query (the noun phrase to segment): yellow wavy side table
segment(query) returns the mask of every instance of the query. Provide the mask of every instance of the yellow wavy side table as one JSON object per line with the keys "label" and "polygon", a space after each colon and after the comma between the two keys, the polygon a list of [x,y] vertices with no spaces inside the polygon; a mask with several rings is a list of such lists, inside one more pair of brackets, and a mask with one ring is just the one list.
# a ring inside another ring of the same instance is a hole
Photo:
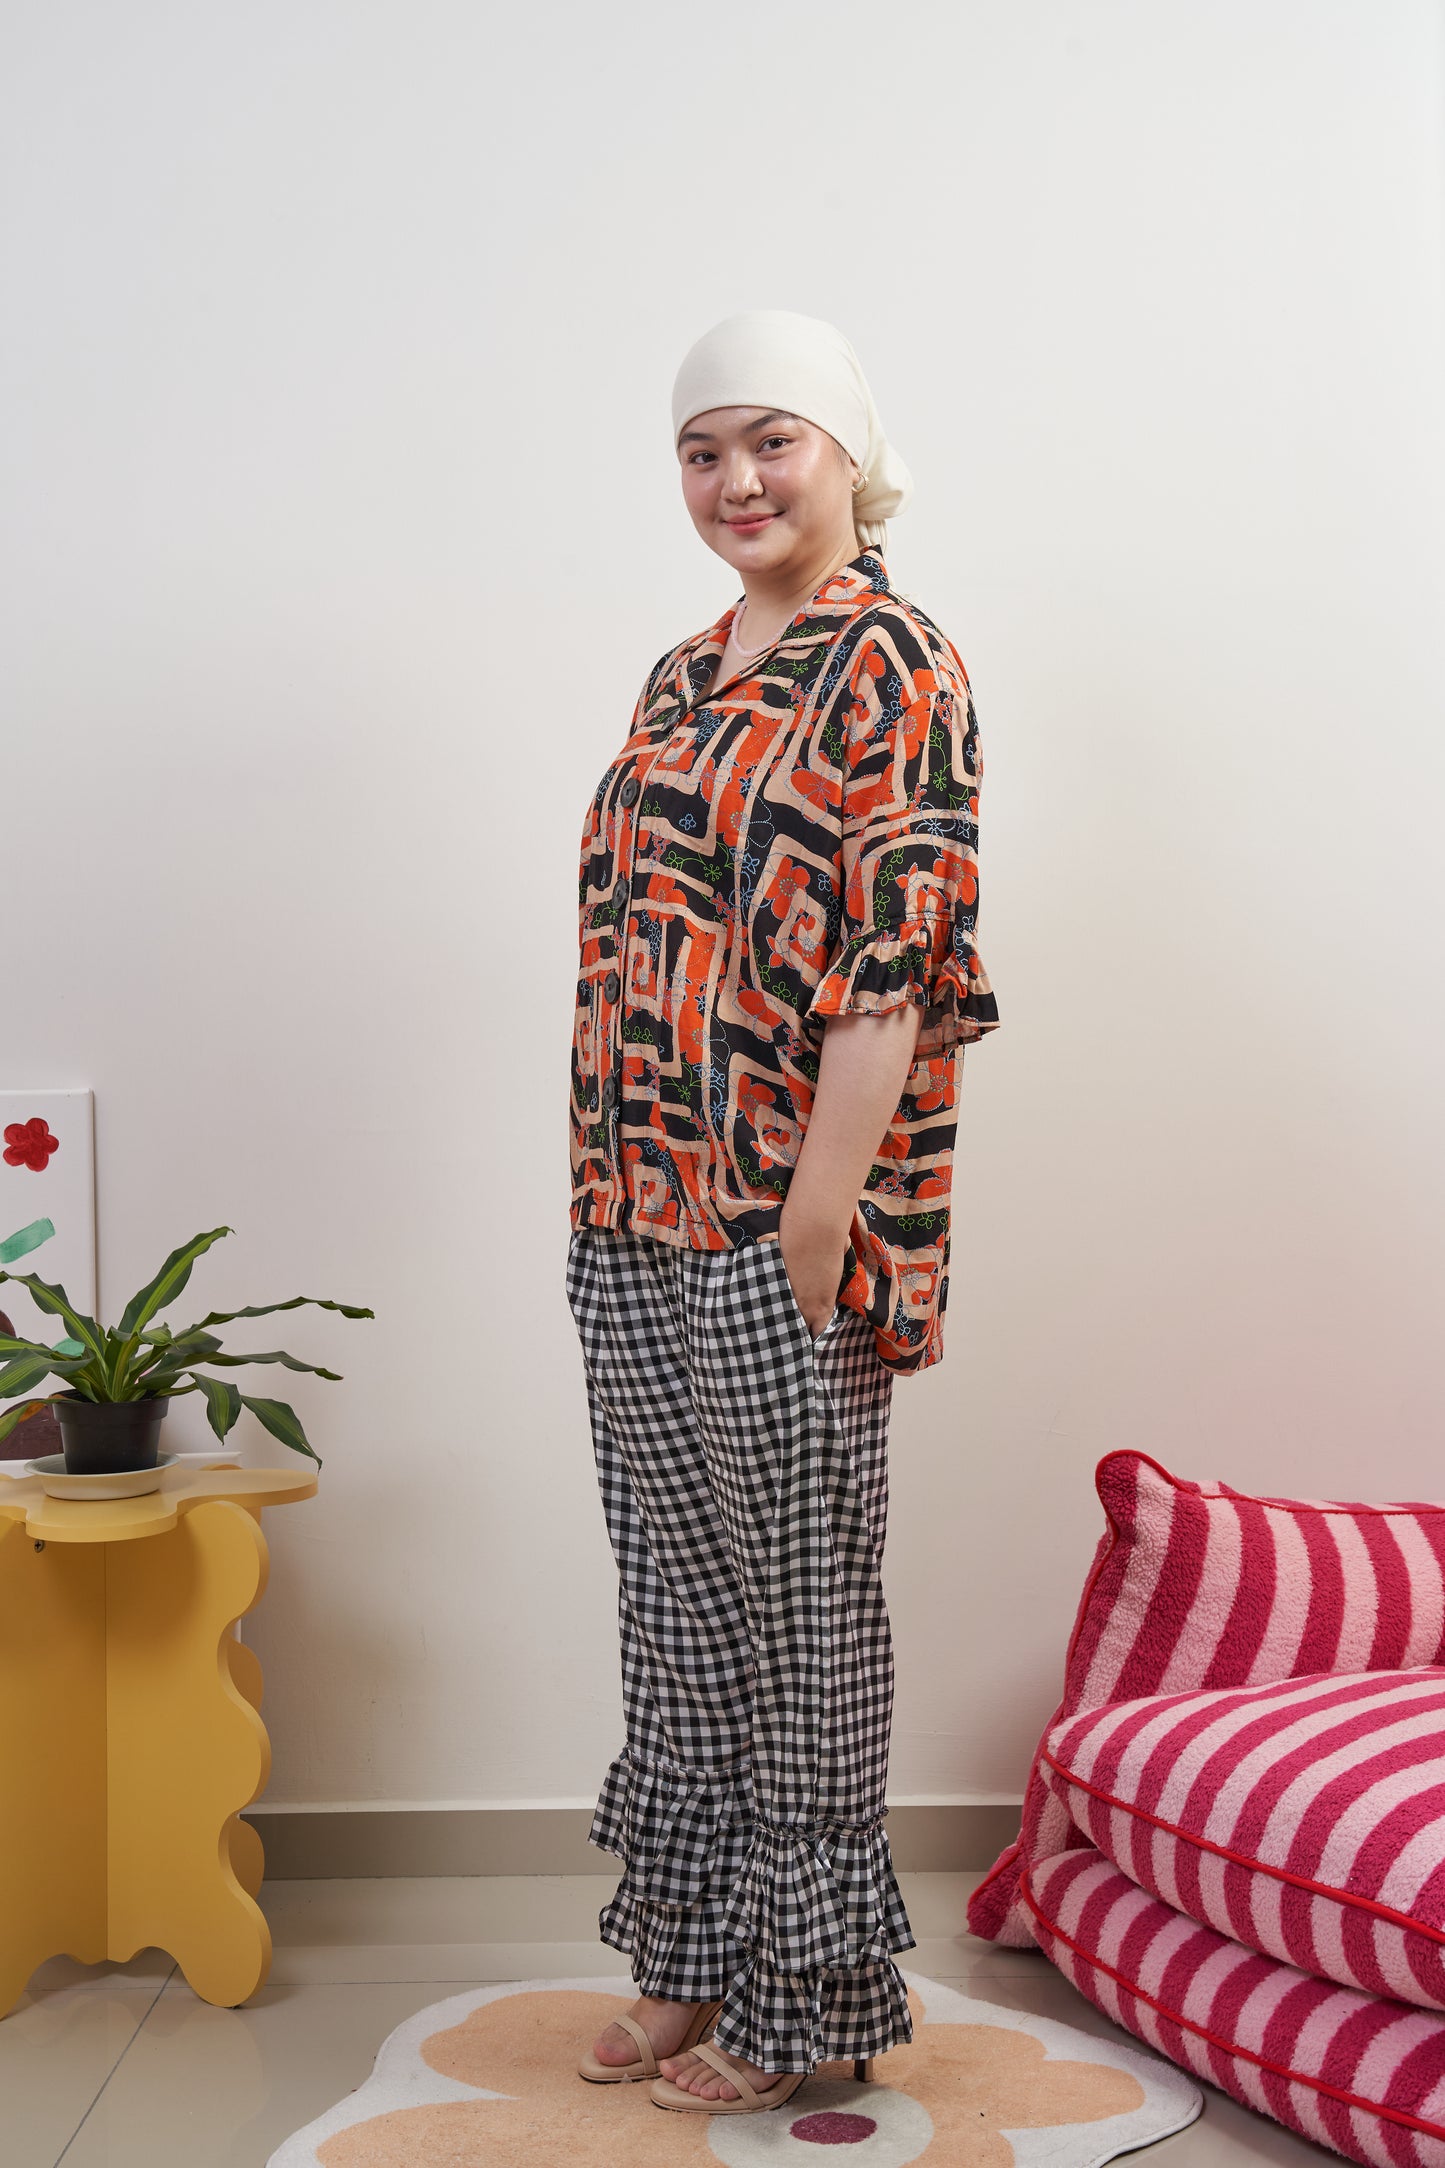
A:
{"label": "yellow wavy side table", "polygon": [[38,1964],[59,1953],[85,1963],[128,1960],[144,1946],[166,1950],[201,2000],[236,2007],[265,1983],[272,1956],[269,1926],[256,1900],[264,1871],[261,1839],[239,1816],[269,1779],[271,1747],[259,1713],[262,1685],[258,1660],[228,1629],[261,1600],[270,1558],[260,1523],[261,1508],[315,1495],[315,1470],[192,1466],[164,1470],[161,1490],[134,1499],[99,1501],[49,1498],[38,1476],[0,1479],[0,2018],[12,2011]]}

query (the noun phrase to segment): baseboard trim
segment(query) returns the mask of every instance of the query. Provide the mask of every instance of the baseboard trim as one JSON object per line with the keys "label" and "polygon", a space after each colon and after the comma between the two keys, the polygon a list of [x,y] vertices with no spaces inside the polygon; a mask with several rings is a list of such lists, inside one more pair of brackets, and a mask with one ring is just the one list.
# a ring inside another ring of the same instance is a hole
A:
{"label": "baseboard trim", "polygon": [[[616,1859],[587,1842],[593,1814],[588,1808],[380,1809],[248,1811],[246,1817],[262,1838],[267,1879],[609,1874],[618,1871]],[[1019,1835],[1020,1807],[1016,1804],[952,1804],[891,1807],[886,1823],[894,1864],[903,1872],[983,1870]]]}

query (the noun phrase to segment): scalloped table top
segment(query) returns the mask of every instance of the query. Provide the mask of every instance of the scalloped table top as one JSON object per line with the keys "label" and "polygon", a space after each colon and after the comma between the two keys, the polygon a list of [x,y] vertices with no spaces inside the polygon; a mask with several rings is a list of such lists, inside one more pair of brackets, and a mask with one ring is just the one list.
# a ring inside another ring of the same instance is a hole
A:
{"label": "scalloped table top", "polygon": [[0,1481],[0,1524],[7,1520],[24,1521],[28,1532],[39,1541],[108,1542],[148,1537],[171,1529],[189,1508],[208,1499],[229,1500],[250,1509],[314,1496],[319,1484],[314,1468],[242,1468],[227,1464],[209,1468],[192,1466],[164,1469],[160,1489],[130,1499],[96,1500],[48,1497],[37,1474]]}

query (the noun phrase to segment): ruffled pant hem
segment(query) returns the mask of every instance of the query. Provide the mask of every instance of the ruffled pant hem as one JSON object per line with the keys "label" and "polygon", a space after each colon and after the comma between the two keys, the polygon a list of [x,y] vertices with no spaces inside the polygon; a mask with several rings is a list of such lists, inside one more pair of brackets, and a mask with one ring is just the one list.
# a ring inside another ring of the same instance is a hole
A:
{"label": "ruffled pant hem", "polygon": [[625,1862],[619,1888],[598,1917],[602,1941],[628,1956],[639,1992],[665,2000],[724,2000],[717,2045],[770,2071],[811,2070],[821,2061],[863,2057],[912,2040],[906,1989],[891,1956],[915,1945],[883,1826],[887,1808],[859,1823],[828,1817],[806,1825],[778,1823],[755,1812],[749,1764],[704,1771],[661,1760],[645,1762],[625,1748],[608,1769],[589,1840]]}
{"label": "ruffled pant hem", "polygon": [[742,1762],[716,1770],[700,1770],[664,1760],[645,1762],[626,1748],[609,1765],[589,1835],[591,1844],[622,1859],[625,1869],[614,1896],[598,1917],[602,1942],[628,1956],[639,1992],[669,2000],[707,2000],[723,1996],[747,1952],[721,1925],[722,1904],[741,1871],[747,1852],[752,1822],[750,1769]]}
{"label": "ruffled pant hem", "polygon": [[798,2070],[810,2072],[823,2062],[860,2059],[912,2041],[913,2031],[905,1981],[891,1957],[849,1970],[821,1967],[804,1974],[787,1974],[752,1957],[729,1988],[713,2039],[720,2050],[754,2063],[769,2074]]}
{"label": "ruffled pant hem", "polygon": [[629,1958],[632,1977],[639,1993],[666,2001],[706,2001],[725,1997],[746,1955],[717,1928],[717,1902],[705,1900],[689,1910],[651,1906],[622,1887],[598,1916],[600,1940]]}
{"label": "ruffled pant hem", "polygon": [[784,1823],[756,1814],[742,1871],[733,1884],[723,1912],[722,1927],[768,1965],[794,1975],[821,1969],[856,1970],[913,1944],[912,1930],[898,1885],[884,1825],[889,1810],[885,1807],[860,1822],[827,1816],[810,1823]]}

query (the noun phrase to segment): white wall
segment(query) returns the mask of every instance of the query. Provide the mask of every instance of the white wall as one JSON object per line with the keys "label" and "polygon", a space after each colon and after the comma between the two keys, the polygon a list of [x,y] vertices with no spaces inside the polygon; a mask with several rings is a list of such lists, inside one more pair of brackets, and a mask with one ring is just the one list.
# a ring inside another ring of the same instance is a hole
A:
{"label": "white wall", "polygon": [[[374,1325],[305,1310],[257,1329],[346,1380],[287,1379],[326,1460],[319,1499],[269,1515],[273,1584],[247,1634],[266,1665],[276,1801],[590,1802],[621,1733],[611,1562],[595,1488],[579,1351],[563,1288],[577,832],[649,663],[737,592],[684,516],[669,439],[668,389],[683,348],[728,310],[769,302],[830,316],[854,338],[917,495],[892,532],[892,575],[950,631],[972,673],[985,751],[980,934],[1004,1028],[966,1055],[947,1361],[896,1389],[888,1573],[900,1664],[892,1800],[1017,1796],[1101,1521],[1091,1471],[1102,1451],[1137,1444],[1179,1472],[1305,1495],[1441,1496],[1441,1018],[1442,20],[1428,0],[955,0],[953,5],[485,10],[453,0],[104,7],[61,0],[4,28],[3,610],[5,1085],[96,1088],[102,1303],[112,1312],[178,1240],[234,1225],[193,1279],[198,1310],[314,1293],[374,1304]],[[247,1422],[252,1460],[285,1457]]]}

